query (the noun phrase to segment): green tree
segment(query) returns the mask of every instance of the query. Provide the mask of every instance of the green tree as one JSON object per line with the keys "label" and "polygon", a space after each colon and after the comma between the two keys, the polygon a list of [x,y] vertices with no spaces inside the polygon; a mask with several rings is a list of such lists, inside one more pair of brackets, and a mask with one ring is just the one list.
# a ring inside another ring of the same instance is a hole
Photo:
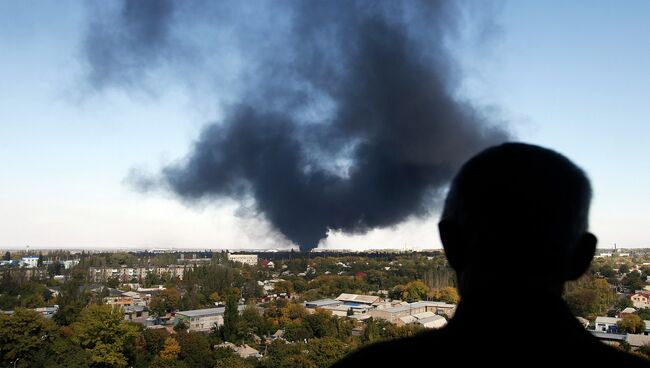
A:
{"label": "green tree", "polygon": [[330,311],[318,308],[313,314],[305,316],[304,320],[305,327],[311,332],[310,335],[319,338],[330,336],[335,336],[337,332],[336,317],[333,317]]}
{"label": "green tree", "polygon": [[635,313],[643,320],[650,320],[650,308],[641,308]]}
{"label": "green tree", "polygon": [[171,312],[179,308],[181,299],[180,294],[176,288],[170,288],[161,291],[155,296],[151,299],[149,306],[150,311],[155,315],[160,316],[165,316],[167,312]]}
{"label": "green tree", "polygon": [[633,307],[633,303],[630,298],[629,299],[626,295],[621,297],[615,301],[614,306],[618,311],[620,311],[624,309],[629,307]]}
{"label": "green tree", "polygon": [[617,323],[620,331],[633,334],[639,334],[644,332],[646,327],[644,321],[637,315],[632,314],[626,315]]}
{"label": "green tree", "polygon": [[621,281],[623,287],[632,292],[636,290],[640,290],[644,288],[645,284],[644,280],[642,280],[640,272],[630,272],[625,275]]}
{"label": "green tree", "polygon": [[159,354],[160,358],[164,360],[176,360],[181,352],[181,348],[177,340],[172,337],[168,337],[165,341],[162,349]]}
{"label": "green tree", "polygon": [[143,346],[145,350],[149,352],[152,356],[158,355],[165,345],[165,342],[169,334],[164,330],[158,329],[145,329],[142,333]]}
{"label": "green tree", "polygon": [[250,363],[244,359],[235,355],[231,355],[217,360],[216,361],[214,368],[254,368],[254,366]]}
{"label": "green tree", "polygon": [[91,359],[93,366],[112,367],[122,367],[126,366],[128,362],[125,353],[128,345],[135,345],[135,338],[138,334],[138,328],[124,321],[121,309],[115,309],[110,306],[102,305],[91,305],[82,311],[80,315],[79,320],[72,325],[72,329],[74,333],[72,337],[74,341],[90,353]]}
{"label": "green tree", "polygon": [[6,251],[4,255],[4,258],[2,258],[6,261],[10,261],[11,259],[11,255],[9,251]]}
{"label": "green tree", "polygon": [[290,344],[280,340],[274,340],[268,347],[267,354],[262,362],[262,366],[265,368],[314,368],[315,366],[309,357],[309,353],[303,344],[298,343]]}
{"label": "green tree", "polygon": [[236,341],[239,337],[239,330],[238,332],[239,323],[238,300],[236,296],[231,294],[227,297],[225,309],[224,314],[224,321],[221,334],[224,341],[228,341],[232,342]]}
{"label": "green tree", "polygon": [[255,334],[259,336],[271,334],[273,327],[270,321],[261,314],[257,307],[253,305],[248,305],[242,312],[239,318],[239,324],[238,331],[245,337]]}
{"label": "green tree", "polygon": [[610,278],[615,276],[616,274],[611,265],[607,264],[606,264],[602,266],[599,271],[602,276],[606,278]]}
{"label": "green tree", "polygon": [[446,287],[441,289],[433,289],[429,292],[429,296],[432,300],[441,301],[448,303],[457,304],[460,299],[457,289],[453,287]]}
{"label": "green tree", "polygon": [[292,282],[290,281],[279,281],[274,284],[274,291],[277,293],[285,293],[292,294],[294,290],[294,286]]}
{"label": "green tree", "polygon": [[365,329],[364,328],[363,340],[366,342],[373,342],[378,340],[381,336],[381,332],[380,328],[377,324],[372,317],[371,317],[367,319]]}
{"label": "green tree", "polygon": [[86,368],[90,367],[91,357],[89,353],[77,345],[66,336],[62,336],[54,339],[51,349],[43,350],[47,352],[48,356],[43,365],[47,368]]}
{"label": "green tree", "polygon": [[181,347],[181,352],[178,359],[181,360],[189,367],[212,367],[214,364],[214,357],[208,335],[200,332],[188,332],[182,331],[174,335]]}
{"label": "green tree", "polygon": [[623,264],[620,265],[618,271],[619,269],[619,274],[623,275],[628,273],[630,272],[630,268],[628,264],[623,263]]}
{"label": "green tree", "polygon": [[61,273],[63,269],[62,264],[58,261],[54,261],[48,265],[47,270],[49,276],[52,277],[61,274]]}
{"label": "green tree", "polygon": [[345,343],[333,337],[325,337],[323,338],[310,340],[308,344],[309,356],[310,360],[319,368],[327,368],[347,354],[349,350]]}
{"label": "green tree", "polygon": [[51,321],[43,317],[34,311],[29,309],[17,308],[12,315],[0,314],[0,358],[3,365],[19,359],[20,365],[25,367],[34,365],[34,358],[37,353],[42,350],[46,350],[50,341],[57,330],[56,325]]}
{"label": "green tree", "polygon": [[406,285],[405,291],[402,295],[402,299],[408,302],[415,302],[426,298],[429,291],[429,288],[421,281],[418,280],[410,282]]}
{"label": "green tree", "polygon": [[120,281],[119,277],[111,277],[107,279],[105,285],[110,288],[112,288],[114,289],[118,287],[120,283]]}

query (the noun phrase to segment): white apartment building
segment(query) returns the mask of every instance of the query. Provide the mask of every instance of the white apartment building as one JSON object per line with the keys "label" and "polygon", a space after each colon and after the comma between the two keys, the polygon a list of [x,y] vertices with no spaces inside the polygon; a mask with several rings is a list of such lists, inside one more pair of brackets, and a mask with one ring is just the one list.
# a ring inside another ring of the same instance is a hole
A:
{"label": "white apartment building", "polygon": [[38,261],[39,257],[33,256],[29,256],[25,257],[22,257],[22,263],[23,263],[29,268],[36,268],[38,264]]}
{"label": "white apartment building", "polygon": [[243,264],[247,264],[253,266],[257,265],[258,261],[258,256],[254,254],[232,254],[228,253],[228,259],[229,261],[238,262]]}

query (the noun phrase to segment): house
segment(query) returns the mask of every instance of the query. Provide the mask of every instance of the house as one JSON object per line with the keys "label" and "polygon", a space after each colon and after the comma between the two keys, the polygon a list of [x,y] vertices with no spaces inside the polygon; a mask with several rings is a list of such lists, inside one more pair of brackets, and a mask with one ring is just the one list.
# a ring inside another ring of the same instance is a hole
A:
{"label": "house", "polygon": [[123,297],[130,298],[133,306],[147,306],[148,299],[150,299],[151,298],[146,298],[146,293],[143,297],[143,294],[136,292],[131,291],[127,291],[122,293]]}
{"label": "house", "polygon": [[228,348],[232,350],[242,358],[248,358],[252,357],[257,358],[261,358],[262,356],[259,351],[253,348],[246,344],[238,345],[228,342],[226,342],[215,346],[215,348]]}
{"label": "house", "polygon": [[[188,331],[209,331],[214,327],[218,327],[224,324],[223,318],[225,311],[225,307],[220,307],[216,308],[212,308],[182,311],[176,313],[176,317],[177,323],[182,322],[187,323]],[[247,307],[244,305],[239,305],[238,308],[239,314]]]}
{"label": "house", "polygon": [[279,339],[283,339],[284,335],[284,330],[280,329],[278,329],[275,333],[271,335],[271,339],[274,340]]}
{"label": "house", "polygon": [[50,292],[52,297],[58,297],[60,294],[60,287],[56,286],[51,286],[53,287],[48,287],[48,291]]}
{"label": "house", "polygon": [[630,298],[635,308],[650,308],[650,292],[646,291],[637,290],[635,293],[630,296]]}
{"label": "house", "polygon": [[620,312],[617,317],[622,318],[626,315],[632,314],[636,313],[637,310],[636,309],[631,307],[627,307]]}
{"label": "house", "polygon": [[595,321],[595,331],[599,332],[610,333],[614,334],[618,333],[618,327],[617,323],[622,320],[620,318],[608,317],[602,317],[598,316]]}
{"label": "house", "polygon": [[104,302],[108,305],[125,307],[133,305],[133,300],[131,297],[124,295],[126,293],[116,289],[109,288],[109,296],[105,297]]}
{"label": "house", "polygon": [[264,268],[274,269],[274,265],[273,261],[267,259],[264,259],[260,260],[260,265]]}
{"label": "house", "polygon": [[123,308],[124,315],[124,319],[132,322],[139,323],[144,325],[149,317],[149,313],[144,306],[128,306]]}

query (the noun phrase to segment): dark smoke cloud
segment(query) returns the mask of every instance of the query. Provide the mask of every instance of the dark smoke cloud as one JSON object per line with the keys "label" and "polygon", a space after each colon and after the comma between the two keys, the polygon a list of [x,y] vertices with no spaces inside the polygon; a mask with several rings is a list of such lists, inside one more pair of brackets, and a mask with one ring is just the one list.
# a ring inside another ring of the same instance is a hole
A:
{"label": "dark smoke cloud", "polygon": [[[228,106],[224,118],[205,127],[185,160],[163,169],[159,177],[138,181],[147,187],[156,182],[187,201],[216,200],[227,197],[243,201],[253,197],[257,213],[267,219],[280,232],[304,250],[317,246],[330,229],[356,233],[397,224],[411,217],[428,215],[454,172],[465,159],[482,148],[505,140],[509,137],[503,127],[488,120],[480,110],[458,96],[459,73],[449,48],[458,32],[463,13],[457,2],[437,1],[318,1],[274,2],[275,7],[257,12],[243,6],[205,3],[182,10],[187,28],[201,24],[213,30],[209,35],[233,35],[228,48],[208,38],[204,40],[211,55],[235,47],[244,64],[237,102]],[[123,60],[130,60],[159,62],[159,47],[169,35],[168,19],[172,6],[168,3],[168,9],[153,21],[154,13],[124,11],[118,24],[131,24],[135,44],[143,41],[144,49],[126,45],[109,44],[105,54],[122,56],[95,63],[95,49],[88,49],[90,66],[105,78],[120,78],[113,74]],[[91,29],[90,39],[103,33],[105,29]],[[245,19],[247,14],[258,18]]]}
{"label": "dark smoke cloud", "polygon": [[84,40],[85,55],[91,67],[89,71],[88,79],[95,87],[102,87],[113,84],[130,85],[138,82],[143,74],[161,61],[168,45],[169,30],[171,23],[174,5],[171,0],[139,0],[125,2],[117,9],[105,8],[98,3],[89,25],[89,29]]}

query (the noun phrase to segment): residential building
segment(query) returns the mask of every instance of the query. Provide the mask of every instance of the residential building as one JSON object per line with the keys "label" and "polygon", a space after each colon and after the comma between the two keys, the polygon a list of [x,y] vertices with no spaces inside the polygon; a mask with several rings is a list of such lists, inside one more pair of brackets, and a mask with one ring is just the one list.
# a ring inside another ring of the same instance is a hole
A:
{"label": "residential building", "polygon": [[66,260],[62,262],[63,265],[66,270],[70,269],[79,264],[80,259],[74,259],[70,260]]}
{"label": "residential building", "polygon": [[[188,331],[210,331],[214,326],[218,327],[224,324],[223,318],[225,311],[225,307],[219,307],[217,308],[213,308],[193,310],[181,311],[176,313],[177,321],[187,323]],[[238,308],[239,314],[247,307],[244,305],[239,305]]]}
{"label": "residential building", "polygon": [[21,257],[23,258],[21,260],[25,267],[32,268],[36,268],[38,265],[38,261],[39,257],[33,256],[32,256]]}
{"label": "residential building", "polygon": [[228,253],[227,256],[229,261],[236,262],[253,266],[256,266],[258,262],[258,256],[254,254],[234,254]]}
{"label": "residential building", "polygon": [[635,293],[630,296],[630,298],[635,308],[650,308],[650,292],[637,290]]}
{"label": "residential building", "polygon": [[161,275],[165,275],[182,280],[184,275],[185,271],[194,268],[195,264],[185,264],[181,265],[172,265],[161,267],[128,267],[124,266],[118,267],[89,267],[89,278],[94,282],[103,282],[110,278],[118,278],[121,282],[126,283],[134,279],[138,282],[142,281],[150,273]]}

